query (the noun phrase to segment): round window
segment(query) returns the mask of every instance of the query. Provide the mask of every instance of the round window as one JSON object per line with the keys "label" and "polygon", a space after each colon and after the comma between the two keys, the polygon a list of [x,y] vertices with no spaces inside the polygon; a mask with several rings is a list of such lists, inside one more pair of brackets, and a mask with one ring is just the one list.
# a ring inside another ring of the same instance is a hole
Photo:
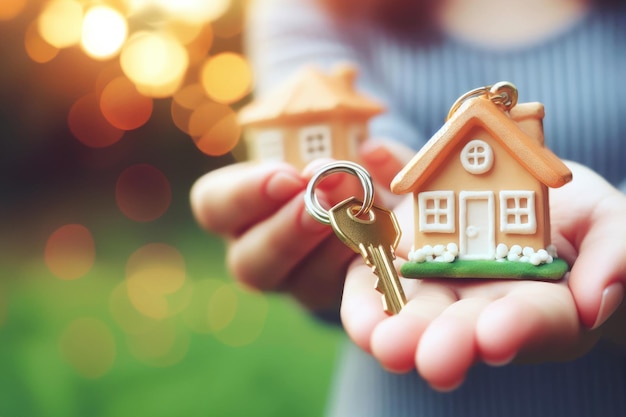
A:
{"label": "round window", "polygon": [[489,171],[493,164],[493,152],[490,146],[484,141],[476,139],[477,140],[472,140],[466,144],[461,153],[460,157],[462,165],[465,169],[467,171],[473,174],[481,174]]}

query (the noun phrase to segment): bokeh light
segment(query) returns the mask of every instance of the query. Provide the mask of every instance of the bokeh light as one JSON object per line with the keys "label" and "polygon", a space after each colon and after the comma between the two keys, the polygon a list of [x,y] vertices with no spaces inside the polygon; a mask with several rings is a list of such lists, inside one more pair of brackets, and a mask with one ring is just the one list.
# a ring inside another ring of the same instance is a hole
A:
{"label": "bokeh light", "polygon": [[136,129],[142,126],[148,121],[152,114],[153,108],[153,100],[139,93],[134,84],[124,76],[119,76],[108,83],[102,91],[100,98],[100,107],[103,115],[110,124],[122,130],[131,130]]}
{"label": "bokeh light", "polygon": [[229,106],[223,104],[212,102],[207,102],[192,112],[189,121],[189,133],[194,141],[198,149],[204,153],[211,156],[217,156],[225,154],[233,149],[237,144],[241,135],[241,126],[238,124],[236,114]]}
{"label": "bokeh light", "polygon": [[183,327],[177,326],[175,320],[169,319],[158,322],[156,326],[141,334],[132,334],[127,336],[128,345],[131,352],[135,357],[143,362],[156,367],[162,367],[171,366],[181,361],[187,354],[190,342],[190,336],[188,331]]}
{"label": "bokeh light", "polygon": [[139,334],[144,333],[156,326],[159,320],[147,316],[139,312],[132,303],[129,297],[127,282],[124,280],[117,285],[112,292],[109,299],[109,309],[112,316],[119,327],[127,334]]}
{"label": "bokeh light", "polygon": [[193,84],[190,84],[182,88],[174,94],[171,104],[171,114],[174,124],[182,131],[189,134],[189,123],[192,112],[209,101],[202,86],[198,83]]}
{"label": "bokeh light", "polygon": [[129,299],[135,308],[145,316],[157,319],[162,319],[180,311],[189,301],[190,292],[180,293],[184,296],[176,298],[177,306],[167,296],[177,293],[184,285],[186,280],[186,265],[181,253],[175,248],[169,245],[161,243],[150,243],[136,250],[128,259],[126,269],[126,280]]}
{"label": "bokeh light", "polygon": [[49,270],[57,277],[64,280],[71,280],[79,278],[87,274],[94,264],[95,258],[95,243],[91,232],[85,226],[78,224],[68,224],[60,227],[51,234],[46,243],[44,254],[44,260]]}
{"label": "bokeh light", "polygon": [[106,59],[111,57],[118,53],[126,39],[128,32],[128,28],[126,20],[119,12],[112,8],[103,5],[99,5],[89,8],[85,14],[82,27],[81,40],[81,45],[86,54],[96,59]]}
{"label": "bokeh light", "polygon": [[22,12],[25,7],[27,0],[2,0],[0,3],[0,20],[9,20],[14,18]]}
{"label": "bokeh light", "polygon": [[115,194],[118,207],[122,213],[131,219],[140,222],[147,222],[155,220],[162,216],[167,210],[171,202],[171,188],[168,179],[160,170],[153,166],[148,164],[138,164],[130,167],[125,170],[119,175],[116,186]]}
{"label": "bokeh light", "polygon": [[210,50],[213,43],[214,33],[212,24],[206,24],[202,26],[200,31],[194,39],[187,43],[178,35],[176,35],[186,46],[188,52],[190,65],[194,65],[204,61]]}
{"label": "bokeh light", "polygon": [[90,93],[77,100],[71,108],[68,115],[68,124],[71,132],[78,140],[87,146],[95,148],[102,148],[112,145],[117,142],[123,137],[124,131],[111,125],[102,114],[100,108],[100,101],[95,93]]}
{"label": "bokeh light", "polygon": [[[38,29],[43,39],[50,44],[58,48],[63,48],[78,44],[81,38],[83,18],[83,7],[78,1],[70,0],[52,0],[46,3],[38,19]],[[4,0],[8,2],[14,0]]]}
{"label": "bokeh light", "polygon": [[121,65],[125,75],[138,86],[139,90],[146,94],[150,94],[156,98],[173,94],[181,82],[187,70],[189,61],[187,52],[183,45],[174,37],[166,33],[143,31],[132,35],[123,47],[120,58]]}
{"label": "bokeh light", "polygon": [[155,0],[155,3],[162,7],[165,12],[179,19],[189,22],[200,22],[216,20],[224,14],[228,9],[230,5],[230,0],[213,0],[209,1],[205,0]]}
{"label": "bokeh light", "polygon": [[253,84],[252,71],[248,62],[242,55],[230,52],[224,52],[209,58],[205,62],[202,67],[200,76],[201,82],[208,96],[216,101],[229,104],[236,102],[250,92]]}
{"label": "bokeh light", "polygon": [[108,326],[100,320],[88,317],[76,319],[67,326],[60,339],[60,349],[64,358],[78,373],[84,377],[92,379],[101,377],[109,371],[115,362],[116,354],[116,347],[114,338]]}
{"label": "bokeh light", "polygon": [[260,336],[265,324],[268,312],[268,301],[262,293],[246,290],[235,284],[229,283],[224,285],[228,288],[221,288],[214,292],[209,301],[208,315],[208,321],[215,337],[227,346],[237,347],[247,345],[253,342]]}
{"label": "bokeh light", "polygon": [[206,278],[192,281],[193,291],[192,296],[189,303],[186,308],[182,313],[182,318],[186,326],[195,333],[211,333],[213,330],[209,320],[208,310],[209,301],[212,297],[214,293],[224,285],[224,281],[216,279],[210,279]]}
{"label": "bokeh light", "polygon": [[49,61],[56,57],[59,51],[59,49],[49,44],[42,38],[37,27],[37,22],[32,22],[25,31],[24,42],[25,49],[29,57],[34,61],[38,63],[44,63]]}

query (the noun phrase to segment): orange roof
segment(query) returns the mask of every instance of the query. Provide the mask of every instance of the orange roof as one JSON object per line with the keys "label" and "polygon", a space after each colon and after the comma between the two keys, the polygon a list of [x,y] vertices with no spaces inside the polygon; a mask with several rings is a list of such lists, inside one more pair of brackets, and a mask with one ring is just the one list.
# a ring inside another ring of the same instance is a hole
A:
{"label": "orange roof", "polygon": [[343,113],[365,117],[371,117],[384,111],[384,107],[377,102],[357,92],[354,88],[354,80],[357,74],[356,68],[347,63],[336,68],[332,73],[326,74],[313,67],[308,67],[297,73],[293,78],[269,95],[259,99],[241,109],[237,120],[243,125],[257,124],[271,121],[296,119],[305,116]]}
{"label": "orange roof", "polygon": [[[548,186],[554,188],[560,187],[571,180],[572,174],[565,164],[538,139],[529,136],[521,130],[519,126],[495,104],[487,98],[479,97],[467,100],[396,176],[391,184],[391,190],[398,194],[406,193],[418,188],[432,175],[436,173],[439,162],[444,160],[458,142],[475,126],[479,126],[485,129],[530,173],[538,180]],[[524,112],[529,114],[533,113],[538,117],[543,117],[543,108],[535,106],[530,108],[526,108]]]}

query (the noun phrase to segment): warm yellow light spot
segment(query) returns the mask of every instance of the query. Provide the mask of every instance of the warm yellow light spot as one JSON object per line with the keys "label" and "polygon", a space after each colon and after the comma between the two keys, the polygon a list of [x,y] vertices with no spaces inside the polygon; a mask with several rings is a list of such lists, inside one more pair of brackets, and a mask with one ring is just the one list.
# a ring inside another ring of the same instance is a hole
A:
{"label": "warm yellow light spot", "polygon": [[[232,292],[227,290],[216,291],[209,301],[209,322],[212,326],[214,336],[224,344],[235,347],[243,346],[253,342],[261,335],[268,313],[268,302],[263,294],[246,290],[233,284],[225,284],[231,286]],[[237,310],[232,317],[228,317],[233,309]],[[237,302],[233,302],[233,293],[236,297]],[[226,319],[218,317],[225,314]]]}
{"label": "warm yellow light spot", "polygon": [[238,142],[241,134],[241,128],[237,121],[235,112],[228,106],[223,104],[211,102],[207,102],[196,109],[192,113],[189,120],[189,128],[188,132],[192,137],[196,145],[203,153],[213,156],[223,155],[233,149]]}
{"label": "warm yellow light spot", "polygon": [[39,33],[36,22],[32,22],[27,28],[25,32],[24,43],[25,49],[29,57],[34,61],[38,63],[44,63],[49,61],[56,57],[59,51],[59,49],[51,45],[44,40]]}
{"label": "warm yellow light spot", "polygon": [[186,308],[182,313],[182,317],[185,324],[193,331],[197,333],[210,333],[213,331],[209,319],[209,315],[207,314],[209,303],[214,293],[224,285],[224,281],[216,279],[202,279],[191,282],[191,286],[193,287],[190,301]]}
{"label": "warm yellow light spot", "polygon": [[68,47],[79,43],[81,36],[83,17],[83,10],[82,6],[78,1],[72,0],[53,0],[46,3],[38,19],[38,29],[43,39],[50,44],[58,48]]}
{"label": "warm yellow light spot", "polygon": [[61,352],[65,360],[82,376],[93,379],[98,378],[106,374],[114,364],[116,355],[116,350],[115,341],[111,332],[107,325],[98,319],[92,318],[82,318],[76,320],[69,324],[63,333],[60,340],[60,346]]}
{"label": "warm yellow light spot", "polygon": [[26,4],[26,0],[0,0],[0,20],[9,20],[15,18],[24,8]]}
{"label": "warm yellow light spot", "polygon": [[139,93],[134,84],[124,76],[119,76],[108,83],[102,91],[100,99],[100,105],[103,116],[114,126],[120,129],[127,130],[131,130],[136,129],[144,125],[150,119],[153,109],[153,100]]}
{"label": "warm yellow light spot", "polygon": [[213,43],[214,35],[212,25],[207,22],[202,28],[199,34],[191,41],[185,45],[189,55],[190,64],[193,65],[200,64],[208,55]]}
{"label": "warm yellow light spot", "polygon": [[198,83],[185,86],[175,93],[171,102],[171,114],[174,124],[182,131],[189,134],[189,122],[192,112],[209,101],[205,93],[203,87]]}
{"label": "warm yellow light spot", "polygon": [[160,367],[171,366],[181,361],[187,353],[190,340],[189,332],[183,326],[177,326],[173,320],[169,319],[160,321],[156,326],[144,333],[127,336],[129,348],[132,354],[141,361],[150,365]]}
{"label": "warm yellow light spot", "polygon": [[81,142],[87,146],[95,148],[100,148],[109,146],[117,142],[122,138],[124,131],[113,126],[106,120],[101,111],[99,99],[93,92],[78,99],[71,108],[68,115],[68,125],[73,135]]}
{"label": "warm yellow light spot", "polygon": [[224,52],[209,58],[203,65],[200,74],[201,82],[208,96],[216,101],[224,103],[234,103],[242,98],[251,91],[253,82],[252,71],[248,62],[242,55],[230,52]]}
{"label": "warm yellow light spot", "polygon": [[224,329],[232,322],[237,312],[238,304],[238,298],[233,286],[229,284],[224,284],[214,292],[209,300],[208,307],[208,323],[213,333]]}
{"label": "warm yellow light spot", "polygon": [[128,34],[128,28],[126,20],[118,11],[107,6],[99,5],[90,8],[85,14],[82,27],[81,46],[86,53],[93,58],[98,59],[105,59],[113,56],[119,52]]}
{"label": "warm yellow light spot", "polygon": [[94,264],[95,256],[95,245],[93,237],[91,233],[85,226],[78,224],[67,224],[54,231],[47,240],[45,248],[44,257],[45,262],[51,273],[61,279],[67,280],[71,280],[79,278],[87,274]]}
{"label": "warm yellow light spot", "polygon": [[196,145],[200,151],[210,156],[219,156],[227,153],[234,149],[238,142],[241,132],[241,128],[237,121],[236,115],[231,113],[221,119],[199,138],[195,140]]}
{"label": "warm yellow light spot", "polygon": [[124,332],[130,334],[138,334],[145,333],[157,325],[158,320],[146,316],[140,313],[134,306],[130,300],[126,281],[123,281],[115,287],[109,299],[109,307],[111,314],[115,321]]}
{"label": "warm yellow light spot", "polygon": [[155,220],[162,216],[167,210],[171,202],[171,188],[168,179],[160,170],[153,166],[148,164],[138,164],[128,168],[122,172],[118,178],[116,186],[116,200],[118,207],[122,213],[131,219],[140,222],[147,222]]}
{"label": "warm yellow light spot", "polygon": [[[134,307],[145,316],[157,319],[165,318],[180,310],[180,305],[176,309],[171,308],[168,296],[177,292],[183,287],[186,279],[186,267],[183,257],[177,249],[169,245],[158,243],[153,243],[144,246],[133,253],[127,262],[126,273],[126,280],[129,298]],[[182,293],[185,297],[181,297],[186,304],[191,294]]]}
{"label": "warm yellow light spot", "polygon": [[182,20],[190,22],[203,22],[215,20],[222,16],[230,8],[230,0],[155,0],[155,2],[165,10],[170,15]]}
{"label": "warm yellow light spot", "polygon": [[198,23],[182,21],[177,19],[171,19],[164,22],[164,29],[181,43],[181,44],[186,45],[195,40],[200,34],[203,29],[203,23]]}
{"label": "warm yellow light spot", "polygon": [[122,50],[120,58],[122,68],[126,76],[138,86],[139,91],[149,93],[154,90],[155,94],[163,94],[158,88],[177,86],[181,81],[188,67],[189,61],[187,52],[183,45],[174,37],[166,33],[144,31],[134,34],[126,43]]}

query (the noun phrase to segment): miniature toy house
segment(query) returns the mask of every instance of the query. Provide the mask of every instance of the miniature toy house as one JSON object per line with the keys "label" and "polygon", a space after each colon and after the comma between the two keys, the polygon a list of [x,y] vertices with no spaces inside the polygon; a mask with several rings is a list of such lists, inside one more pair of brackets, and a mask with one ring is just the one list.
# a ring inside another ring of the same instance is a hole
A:
{"label": "miniature toy house", "polygon": [[[445,124],[398,174],[392,183],[391,190],[395,193],[413,193],[415,208],[415,234],[413,259],[418,263],[428,259],[451,263],[455,260],[502,260],[537,255],[531,262],[535,265],[552,262],[548,197],[548,187],[559,187],[571,180],[571,173],[559,158],[543,145],[543,105],[539,103],[525,103],[516,105],[507,113],[486,97],[477,97],[465,101]],[[434,276],[473,277],[472,273],[452,271],[448,275],[440,270],[433,272]],[[495,277],[510,277],[503,273],[498,263],[495,270],[490,272]],[[401,270],[404,276],[411,276],[418,267]],[[479,270],[474,276],[487,277],[484,270]]]}
{"label": "miniature toy house", "polygon": [[357,160],[357,151],[359,144],[367,138],[368,133],[367,124],[370,118],[382,112],[384,108],[377,102],[357,92],[354,85],[357,72],[355,67],[345,64],[335,68],[334,72],[327,74],[315,68],[306,68],[279,89],[243,108],[239,114],[239,122],[243,127],[250,159],[265,161],[271,160],[286,161],[301,169],[312,160],[322,157],[353,160]]}

